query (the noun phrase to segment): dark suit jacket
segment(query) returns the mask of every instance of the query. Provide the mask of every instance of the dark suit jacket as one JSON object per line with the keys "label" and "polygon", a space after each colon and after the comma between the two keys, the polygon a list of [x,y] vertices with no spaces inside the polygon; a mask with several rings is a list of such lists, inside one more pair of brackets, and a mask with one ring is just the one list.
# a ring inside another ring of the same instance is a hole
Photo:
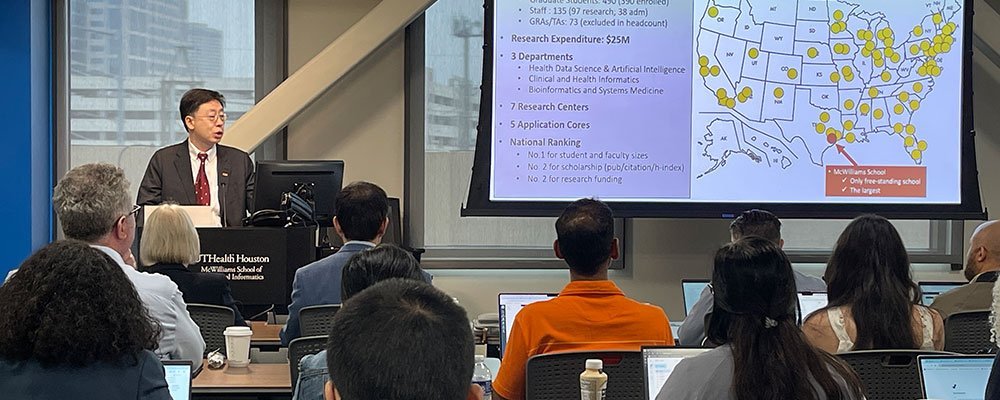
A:
{"label": "dark suit jacket", "polygon": [[86,400],[167,400],[171,398],[165,378],[164,367],[152,351],[145,350],[139,354],[137,365],[114,365],[102,362],[82,367],[72,367],[66,366],[45,368],[35,360],[15,362],[0,360],[0,399],[63,399]]}
{"label": "dark suit jacket", "polygon": [[[150,160],[140,186],[137,198],[137,205],[157,205],[167,202],[175,202],[181,205],[197,205],[192,172],[188,140],[181,143],[163,148],[154,153]],[[224,226],[243,226],[242,220],[251,205],[254,186],[254,166],[248,154],[238,149],[219,144],[217,148],[217,172],[219,191],[220,213],[225,217]]]}
{"label": "dark suit jacket", "polygon": [[240,326],[247,326],[236,302],[232,297],[229,283],[225,276],[218,274],[192,271],[180,264],[156,264],[147,268],[147,272],[166,275],[177,285],[183,296],[184,300],[187,304],[196,303],[226,306],[234,310],[235,317],[234,324]]}

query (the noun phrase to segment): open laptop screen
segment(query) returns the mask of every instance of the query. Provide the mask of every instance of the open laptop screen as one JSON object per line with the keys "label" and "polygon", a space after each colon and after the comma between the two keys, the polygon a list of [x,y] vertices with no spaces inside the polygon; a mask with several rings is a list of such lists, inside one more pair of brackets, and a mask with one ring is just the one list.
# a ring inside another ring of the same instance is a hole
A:
{"label": "open laptop screen", "polygon": [[169,391],[173,400],[189,400],[191,396],[192,370],[192,362],[179,360],[166,360],[162,362],[164,366],[166,379]]}
{"label": "open laptop screen", "polygon": [[689,315],[693,307],[699,299],[703,290],[708,286],[709,280],[684,279],[681,283],[682,287],[682,292],[685,309],[685,315]]}
{"label": "open laptop screen", "polygon": [[500,350],[501,358],[505,351],[507,340],[511,330],[515,317],[525,305],[540,301],[546,300],[558,296],[554,293],[500,293],[498,297],[499,309],[500,343]]}
{"label": "open laptop screen", "polygon": [[919,282],[918,284],[923,294],[922,299],[922,304],[926,306],[930,306],[936,296],[947,291],[964,285],[966,282],[942,282],[926,281],[924,282]]}
{"label": "open laptop screen", "polygon": [[920,371],[920,377],[923,388],[924,398],[946,400],[984,400],[986,387],[990,376],[994,355],[946,355],[944,356],[918,356]]}
{"label": "open laptop screen", "polygon": [[644,365],[644,378],[646,386],[646,400],[654,400],[664,384],[677,365],[682,359],[700,354],[711,349],[705,348],[650,347],[643,346],[642,350],[642,354]]}
{"label": "open laptop screen", "polygon": [[826,293],[798,292],[798,297],[801,314],[803,321],[809,315],[815,311],[825,307],[828,303],[828,297]]}

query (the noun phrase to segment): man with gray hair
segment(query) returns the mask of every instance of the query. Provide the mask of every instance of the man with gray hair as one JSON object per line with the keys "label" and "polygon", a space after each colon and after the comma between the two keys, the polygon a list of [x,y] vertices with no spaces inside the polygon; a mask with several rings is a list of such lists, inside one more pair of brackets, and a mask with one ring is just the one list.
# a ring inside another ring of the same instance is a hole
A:
{"label": "man with gray hair", "polygon": [[135,269],[131,249],[135,234],[137,206],[132,205],[129,194],[130,185],[121,168],[108,164],[85,164],[70,170],[56,186],[53,195],[53,206],[66,238],[84,241],[107,254],[119,264],[136,289],[150,316],[161,325],[162,331],[156,352],[162,358],[192,360],[196,369],[201,364],[205,348],[205,344],[198,327],[190,317],[181,293],[176,285],[166,276],[139,272]]}

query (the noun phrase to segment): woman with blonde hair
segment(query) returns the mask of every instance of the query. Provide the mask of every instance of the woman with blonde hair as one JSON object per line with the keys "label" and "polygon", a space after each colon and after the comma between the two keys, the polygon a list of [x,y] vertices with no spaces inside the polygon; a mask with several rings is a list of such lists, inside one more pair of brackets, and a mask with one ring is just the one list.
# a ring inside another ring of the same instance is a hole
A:
{"label": "woman with blonde hair", "polygon": [[176,284],[182,293],[186,304],[194,303],[220,305],[233,309],[235,316],[234,325],[246,326],[236,301],[232,297],[229,283],[226,277],[220,274],[193,271],[189,267],[200,260],[200,239],[189,215],[179,205],[167,204],[158,207],[148,216],[142,233],[140,245],[140,260],[147,266],[145,271],[166,275]]}

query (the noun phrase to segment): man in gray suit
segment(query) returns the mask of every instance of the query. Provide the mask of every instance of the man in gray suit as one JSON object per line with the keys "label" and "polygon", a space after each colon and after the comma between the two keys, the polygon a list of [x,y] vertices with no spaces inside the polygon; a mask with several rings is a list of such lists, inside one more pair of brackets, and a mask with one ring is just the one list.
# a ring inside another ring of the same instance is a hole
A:
{"label": "man in gray suit", "polygon": [[[781,222],[773,213],[764,210],[752,209],[744,212],[732,222],[730,229],[732,242],[747,236],[757,236],[771,241],[783,247],[784,242],[780,234]],[[687,346],[701,346],[705,339],[705,323],[707,315],[713,311],[714,297],[709,287],[705,287],[702,292],[699,299],[685,318],[677,332],[677,339],[680,345]],[[819,278],[793,270],[797,291],[802,292],[826,292],[826,283]]]}
{"label": "man in gray suit", "polygon": [[[335,201],[337,213],[333,220],[334,227],[344,244],[337,253],[316,261],[297,270],[292,285],[291,303],[288,307],[289,319],[280,334],[282,344],[286,345],[292,340],[301,336],[299,321],[299,312],[303,307],[341,303],[342,271],[350,258],[356,253],[373,248],[380,243],[388,225],[388,199],[384,190],[377,185],[367,182],[355,182],[346,186],[339,192]],[[422,270],[425,280],[429,283],[432,277]]]}
{"label": "man in gray suit", "polygon": [[931,304],[931,308],[938,310],[941,315],[945,319],[952,314],[963,311],[987,310],[992,308],[993,300],[993,287],[1000,273],[1000,226],[994,220],[979,225],[971,237],[970,245],[964,270],[964,274],[970,283],[938,295]]}
{"label": "man in gray suit", "polygon": [[137,205],[158,205],[168,201],[184,205],[208,205],[224,226],[241,226],[251,202],[254,185],[254,171],[253,163],[247,153],[235,148],[219,144],[222,138],[227,117],[224,111],[225,99],[219,92],[197,88],[186,91],[180,102],[180,117],[188,133],[188,139],[183,142],[158,150],[150,160],[140,186],[137,198]]}

